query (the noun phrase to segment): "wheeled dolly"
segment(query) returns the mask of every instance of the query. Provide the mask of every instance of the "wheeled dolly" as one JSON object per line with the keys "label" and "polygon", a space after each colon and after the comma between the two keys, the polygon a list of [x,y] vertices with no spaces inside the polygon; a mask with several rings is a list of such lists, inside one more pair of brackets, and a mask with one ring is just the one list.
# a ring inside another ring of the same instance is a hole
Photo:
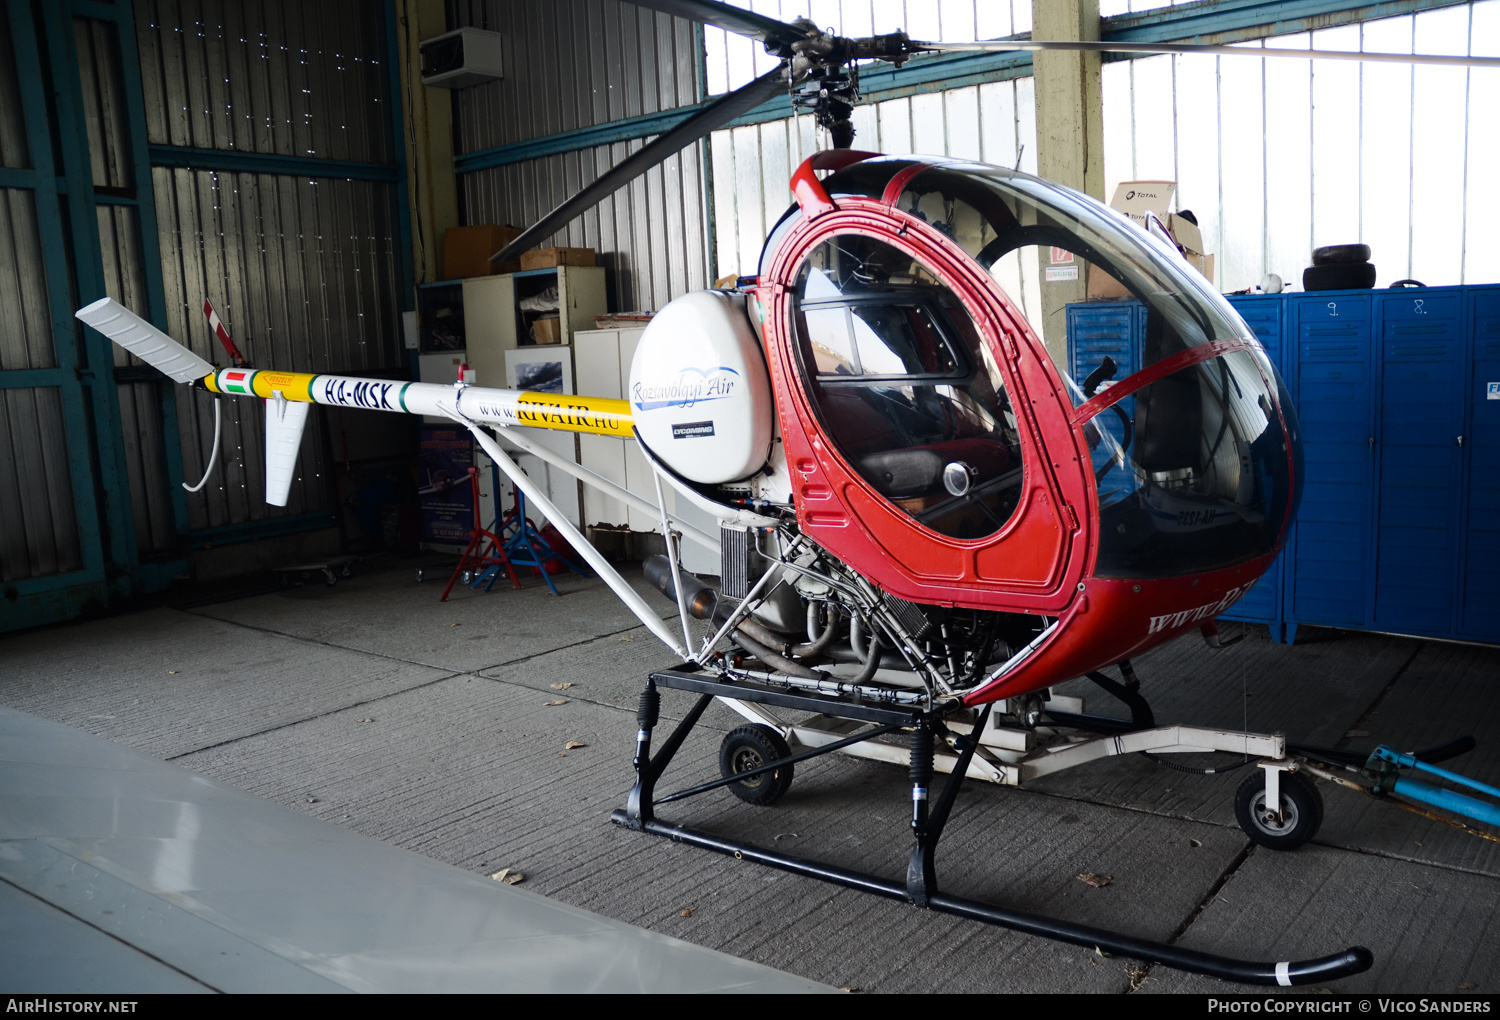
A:
{"label": "wheeled dolly", "polygon": [[[1150,715],[1142,700],[1132,707],[1133,722],[1106,720],[1127,731],[1005,761],[986,740],[993,706],[986,706],[965,726],[962,706],[929,710],[922,703],[876,702],[788,690],[743,673],[718,675],[685,665],[651,674],[639,703],[634,783],[625,807],[611,814],[615,824],[789,872],[981,922],[1241,983],[1286,986],[1328,981],[1367,970],[1374,961],[1369,950],[1357,946],[1329,956],[1305,961],[1256,962],[1237,960],[955,896],[940,890],[934,856],[962,783],[968,778],[1041,774],[1102,757],[1137,750],[1241,750],[1259,757],[1267,768],[1258,803],[1251,795],[1249,811],[1261,810],[1269,837],[1304,836],[1305,825],[1295,822],[1309,813],[1290,791],[1308,783],[1281,773],[1291,770],[1283,738],[1182,727],[1131,729]],[[905,756],[911,783],[913,845],[903,880],[893,880],[783,853],[661,820],[655,815],[658,807],[725,786],[749,803],[768,804],[786,792],[797,764],[832,751],[858,749],[876,757],[888,757],[874,746]],[[655,787],[680,747],[715,697],[747,716],[780,708],[814,714],[811,722],[788,727],[798,744],[817,743],[795,753],[786,736],[786,727],[759,720],[730,732],[720,748],[721,777],[658,798]],[[651,749],[663,688],[698,694],[696,703],[654,754]],[[950,776],[934,799],[930,798],[940,743],[950,752],[943,763]],[[908,738],[904,749],[877,739],[900,732]],[[1266,802],[1281,804],[1280,813],[1264,809]]]}
{"label": "wheeled dolly", "polygon": [[353,573],[354,556],[339,556],[327,560],[305,563],[274,566],[271,571],[278,575],[280,586],[284,588],[297,584],[305,584],[320,576],[327,586],[334,586],[340,578],[350,578]]}

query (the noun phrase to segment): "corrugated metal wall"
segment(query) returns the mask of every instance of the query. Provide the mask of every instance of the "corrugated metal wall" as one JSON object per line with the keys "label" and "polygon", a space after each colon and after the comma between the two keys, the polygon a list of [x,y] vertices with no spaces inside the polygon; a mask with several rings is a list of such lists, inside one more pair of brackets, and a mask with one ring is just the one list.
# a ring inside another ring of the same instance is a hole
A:
{"label": "corrugated metal wall", "polygon": [[[449,26],[474,26],[504,33],[505,79],[457,92],[456,147],[461,154],[694,103],[701,98],[698,31],[692,22],[611,0],[449,0]],[[558,232],[550,243],[596,248],[609,272],[616,309],[657,309],[675,295],[710,284],[703,143],[686,149]],[[463,175],[460,180],[462,221],[526,226],[644,143],[636,141],[538,159]]]}
{"label": "corrugated metal wall", "polygon": [[[73,24],[84,119],[88,134],[91,177],[96,188],[130,191],[136,186],[129,149],[129,122],[123,99],[123,84],[115,25],[76,17]],[[169,489],[170,480],[165,461],[160,382],[133,380],[116,383],[136,545],[142,553],[170,547],[176,539]],[[140,314],[150,314],[137,211],[133,206],[99,204],[96,213],[106,294]],[[112,363],[117,367],[138,367],[143,364],[115,346]]]}
{"label": "corrugated metal wall", "polygon": [[[392,206],[392,186],[375,182],[155,168],[153,174],[170,332],[220,364],[224,362],[201,311],[205,298],[213,302],[244,355],[253,363],[307,372],[378,373],[399,368],[398,237]],[[262,410],[253,402],[225,400],[220,477],[189,501],[190,523],[194,529],[330,508],[332,498],[323,433],[323,410],[311,416],[301,449],[298,473],[286,508],[269,507],[264,500],[264,424]],[[196,481],[207,459],[213,434],[212,402],[209,396],[177,387],[185,476]]]}
{"label": "corrugated metal wall", "polygon": [[254,4],[231,0],[136,0],[135,10],[150,143],[380,163],[395,161],[384,39],[384,5],[366,0],[259,0]]}
{"label": "corrugated metal wall", "polygon": [[[55,387],[0,388],[0,551],[0,581],[6,582],[79,569],[81,562],[59,390]],[[35,194],[32,190],[0,188],[0,371],[53,368],[57,363],[38,226]],[[0,15],[0,166],[22,169],[31,167],[7,20]]]}
{"label": "corrugated metal wall", "polygon": [[[0,390],[0,523],[0,582],[77,570],[81,563],[60,396],[57,387],[20,387]],[[51,368],[57,364],[33,192],[28,190],[0,189],[0,371]],[[9,166],[25,154],[9,144],[4,151]],[[0,90],[5,87],[5,75],[0,74]]]}
{"label": "corrugated metal wall", "polygon": [[[399,241],[395,185],[330,178],[157,168],[152,172],[170,332],[216,363],[225,362],[202,313],[204,299],[212,302],[251,363],[302,371],[393,372],[404,370],[399,333]],[[382,5],[358,0],[243,4],[221,0],[137,0],[136,17],[150,143],[378,163],[395,161]],[[200,529],[332,508],[333,498],[322,411],[311,416],[287,508],[268,507],[264,500],[264,422],[259,406],[226,400],[218,477],[188,501],[190,527]],[[158,467],[147,446],[160,429],[144,393],[121,389],[122,418],[131,449],[132,486],[140,476],[144,495],[134,500],[138,536],[155,530],[167,503],[151,482]],[[176,394],[184,476],[199,479],[211,447],[213,420],[211,398],[178,387]]]}

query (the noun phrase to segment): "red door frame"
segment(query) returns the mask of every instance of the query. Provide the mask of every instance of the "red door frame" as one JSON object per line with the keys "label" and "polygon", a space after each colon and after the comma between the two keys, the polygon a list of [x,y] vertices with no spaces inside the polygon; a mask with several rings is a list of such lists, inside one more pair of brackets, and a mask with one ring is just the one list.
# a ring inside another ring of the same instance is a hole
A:
{"label": "red door frame", "polygon": [[[887,591],[911,602],[1026,613],[1058,615],[1074,602],[1096,551],[1094,489],[1088,477],[1091,461],[1063,382],[1038,336],[996,283],[954,242],[883,200],[840,197],[835,205],[812,176],[810,161],[799,168],[795,191],[805,213],[782,241],[757,292],[764,309],[763,329],[800,526],[811,538]],[[845,461],[824,431],[804,390],[791,331],[793,285],[806,256],[833,234],[859,233],[895,246],[935,272],[971,315],[1004,377],[1022,439],[1024,492],[1013,516],[1000,531],[978,540],[950,539],[921,526],[876,491]],[[1006,578],[1007,563],[1021,565]]]}

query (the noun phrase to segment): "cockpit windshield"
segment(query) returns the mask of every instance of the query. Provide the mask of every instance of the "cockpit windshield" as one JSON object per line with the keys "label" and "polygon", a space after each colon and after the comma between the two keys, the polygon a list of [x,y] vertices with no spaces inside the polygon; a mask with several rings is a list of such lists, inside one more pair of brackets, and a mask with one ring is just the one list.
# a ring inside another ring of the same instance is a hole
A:
{"label": "cockpit windshield", "polygon": [[[911,158],[895,157],[863,161],[825,180],[830,196],[887,197],[893,182],[904,176],[894,207],[950,239],[983,267],[1059,359],[1062,346],[1076,343],[1067,306],[1110,299],[1132,323],[1133,347],[1112,366],[1105,363],[1067,388],[1075,408],[1097,397],[1081,427],[1092,453],[1100,516],[1099,575],[1118,577],[1176,576],[1234,565],[1273,552],[1297,503],[1300,463],[1297,422],[1278,376],[1244,322],[1212,284],[1186,262],[1170,241],[1140,229],[1122,214],[1063,186],[1003,168],[960,162],[926,164]],[[1109,387],[1120,386],[1121,399],[1109,400]],[[766,248],[775,251],[779,227]]]}

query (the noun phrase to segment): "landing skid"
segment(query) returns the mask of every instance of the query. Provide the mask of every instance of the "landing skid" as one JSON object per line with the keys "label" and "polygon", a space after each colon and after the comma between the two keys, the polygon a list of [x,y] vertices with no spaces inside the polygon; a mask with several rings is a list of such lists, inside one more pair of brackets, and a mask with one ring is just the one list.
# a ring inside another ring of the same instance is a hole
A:
{"label": "landing skid", "polygon": [[[684,666],[651,674],[640,700],[634,783],[626,807],[611,814],[615,824],[803,876],[989,924],[1240,983],[1289,986],[1329,981],[1369,969],[1374,956],[1362,946],[1308,961],[1254,962],[1227,958],[950,895],[940,890],[935,864],[936,850],[962,783],[968,777],[1017,782],[1046,763],[1048,772],[1104,756],[1138,750],[1230,750],[1285,760],[1284,738],[1183,727],[1162,727],[1073,742],[1056,751],[1022,752],[1016,762],[999,760],[992,745],[977,757],[990,732],[990,705],[967,727],[952,718],[961,708],[929,710],[915,704],[876,703],[783,690],[745,678],[726,679]],[[882,746],[904,758],[911,778],[913,846],[903,882],[771,850],[657,819],[657,806],[727,786],[788,777],[795,764],[835,750],[867,751]],[[747,715],[780,708],[816,713],[826,725],[790,726],[790,735],[809,748],[658,799],[657,782],[714,697]],[[660,687],[697,693],[697,701],[654,756],[651,752],[652,734],[659,720]],[[871,739],[901,730],[909,733],[909,746],[904,749]],[[951,773],[934,802],[928,803],[934,770]],[[936,754],[938,736],[953,754]],[[1029,762],[1027,754],[1046,756]]]}

